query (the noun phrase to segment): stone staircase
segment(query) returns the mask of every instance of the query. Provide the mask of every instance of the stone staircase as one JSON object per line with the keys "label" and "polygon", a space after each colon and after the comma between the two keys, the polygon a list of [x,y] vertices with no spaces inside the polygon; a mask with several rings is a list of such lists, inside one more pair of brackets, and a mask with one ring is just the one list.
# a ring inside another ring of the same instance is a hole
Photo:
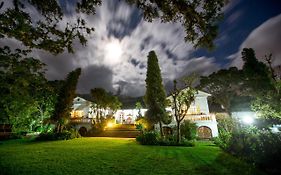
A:
{"label": "stone staircase", "polygon": [[134,138],[140,134],[140,131],[136,129],[135,125],[133,124],[117,124],[112,127],[108,128],[107,128],[101,133],[96,136],[101,137],[112,137],[129,138]]}

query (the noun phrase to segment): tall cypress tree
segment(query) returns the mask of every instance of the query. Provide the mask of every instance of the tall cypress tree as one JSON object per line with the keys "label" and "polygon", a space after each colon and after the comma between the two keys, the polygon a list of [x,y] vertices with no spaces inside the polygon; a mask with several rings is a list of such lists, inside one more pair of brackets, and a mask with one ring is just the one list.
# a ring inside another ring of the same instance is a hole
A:
{"label": "tall cypress tree", "polygon": [[146,116],[148,120],[151,124],[154,124],[159,123],[161,136],[163,135],[162,128],[162,122],[164,118],[166,115],[165,107],[166,99],[166,95],[162,82],[161,72],[159,66],[157,57],[155,52],[154,51],[150,51],[148,57],[147,65],[146,84],[146,93],[144,98],[148,111],[146,112]]}
{"label": "tall cypress tree", "polygon": [[73,100],[74,99],[76,94],[75,92],[79,77],[81,73],[81,68],[78,68],[68,74],[66,80],[63,85],[59,93],[57,104],[56,103],[54,114],[52,118],[52,119],[56,124],[56,130],[57,132],[61,132],[64,126],[65,120],[69,119],[71,110],[72,110]]}

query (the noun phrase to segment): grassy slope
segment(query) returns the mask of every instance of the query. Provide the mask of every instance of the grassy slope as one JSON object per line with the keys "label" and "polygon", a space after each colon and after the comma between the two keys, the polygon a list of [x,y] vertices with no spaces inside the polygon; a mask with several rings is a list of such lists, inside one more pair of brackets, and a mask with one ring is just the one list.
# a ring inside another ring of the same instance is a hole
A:
{"label": "grassy slope", "polygon": [[203,144],[202,143],[193,148],[183,147],[173,147],[145,146],[139,145],[132,139],[95,138],[83,138],[66,141],[38,142],[7,141],[0,144],[0,174],[91,174],[143,174],[147,175],[152,174],[182,174],[186,175],[201,174],[236,174],[240,175],[249,174],[260,174],[248,165],[224,153],[217,147],[213,145]]}

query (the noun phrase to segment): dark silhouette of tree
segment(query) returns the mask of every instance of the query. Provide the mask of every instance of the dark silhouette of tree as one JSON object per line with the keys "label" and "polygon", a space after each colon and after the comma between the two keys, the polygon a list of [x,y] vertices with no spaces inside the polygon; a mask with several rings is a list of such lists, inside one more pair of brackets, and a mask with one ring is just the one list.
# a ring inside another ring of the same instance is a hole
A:
{"label": "dark silhouette of tree", "polygon": [[235,67],[231,67],[228,69],[222,69],[209,75],[210,76],[201,76],[199,88],[205,91],[206,91],[212,95],[214,102],[218,103],[218,104],[222,105],[226,112],[231,116],[231,106],[233,99],[237,97],[239,95],[241,95],[243,79],[243,72]]}
{"label": "dark silhouette of tree", "polygon": [[111,109],[114,114],[118,109],[120,109],[122,105],[123,104],[119,101],[118,97],[106,92],[106,90],[102,88],[93,88],[95,89],[91,89],[91,96],[92,94],[94,104],[93,107],[95,109],[96,113],[96,122],[101,123],[105,116],[104,115],[105,110],[110,109]]}
{"label": "dark silhouette of tree", "polygon": [[[9,3],[1,1],[0,8],[0,38],[14,38],[29,48],[35,48],[45,50],[55,54],[61,53],[66,49],[70,52],[74,52],[73,47],[73,42],[78,39],[82,45],[86,45],[86,36],[92,32],[94,28],[88,25],[86,21],[80,16],[91,15],[95,15],[96,11],[96,7],[101,5],[102,0],[83,0],[79,1],[75,4],[73,4],[75,11],[70,12],[66,10],[64,1],[50,0],[46,1],[36,0],[13,0],[10,7],[6,7]],[[161,19],[163,23],[174,22],[181,23],[184,28],[186,33],[185,40],[190,41],[196,46],[200,46],[210,48],[214,47],[213,41],[217,34],[217,26],[218,22],[222,17],[221,11],[226,0],[214,0],[210,1],[200,0],[188,0],[184,1],[174,0],[125,0],[130,4],[134,5],[142,11],[145,20],[151,22],[155,19]],[[73,15],[78,18],[74,21],[69,21],[63,26],[60,22],[63,18],[69,15]],[[37,13],[39,15],[33,15]],[[31,9],[36,11],[31,11]]]}
{"label": "dark silhouette of tree", "polygon": [[159,123],[161,136],[163,136],[162,125],[164,118],[168,116],[165,109],[166,105],[166,95],[165,90],[163,86],[162,79],[157,57],[154,51],[150,51],[148,56],[146,80],[145,79],[146,85],[146,92],[144,98],[145,103],[147,107],[146,117],[151,124],[154,124]]}
{"label": "dark silhouette of tree", "polygon": [[177,22],[181,23],[186,33],[185,40],[193,42],[196,48],[198,46],[208,48],[214,48],[213,40],[217,35],[217,25],[219,20],[222,19],[222,14],[221,12],[222,8],[225,4],[226,0],[214,0],[210,1],[200,0],[146,0],[125,0],[128,2],[135,5],[143,11],[143,16],[145,20],[151,22],[155,19],[161,19],[161,21],[165,23],[172,22]]}
{"label": "dark silhouette of tree", "polygon": [[244,80],[244,88],[247,89],[246,93],[252,96],[254,96],[264,94],[268,91],[273,90],[274,88],[273,82],[275,80],[271,78],[271,74],[272,75],[268,66],[262,62],[258,61],[255,55],[255,51],[251,48],[244,48],[242,52],[242,58],[244,62],[243,68]]}
{"label": "dark silhouette of tree", "polygon": [[56,132],[62,132],[67,122],[70,117],[70,113],[72,109],[73,101],[74,97],[75,99],[76,94],[75,92],[78,80],[81,73],[81,68],[78,68],[68,74],[64,84],[63,85],[60,91],[58,96],[58,100],[55,106],[55,110],[53,115],[52,118],[56,125]]}

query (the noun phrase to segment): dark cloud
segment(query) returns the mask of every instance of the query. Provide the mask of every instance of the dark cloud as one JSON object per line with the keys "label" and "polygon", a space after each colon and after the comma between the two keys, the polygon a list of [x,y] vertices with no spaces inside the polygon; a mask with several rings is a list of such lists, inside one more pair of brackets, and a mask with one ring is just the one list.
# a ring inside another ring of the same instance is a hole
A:
{"label": "dark cloud", "polygon": [[82,71],[77,88],[77,92],[80,93],[84,94],[86,93],[90,93],[90,89],[97,88],[103,88],[107,90],[107,91],[114,92],[114,89],[112,85],[112,81],[113,75],[112,71],[108,68],[103,66],[90,65],[90,66],[83,68]]}
{"label": "dark cloud", "polygon": [[129,61],[135,66],[136,66],[141,62],[136,59],[133,58]]}

